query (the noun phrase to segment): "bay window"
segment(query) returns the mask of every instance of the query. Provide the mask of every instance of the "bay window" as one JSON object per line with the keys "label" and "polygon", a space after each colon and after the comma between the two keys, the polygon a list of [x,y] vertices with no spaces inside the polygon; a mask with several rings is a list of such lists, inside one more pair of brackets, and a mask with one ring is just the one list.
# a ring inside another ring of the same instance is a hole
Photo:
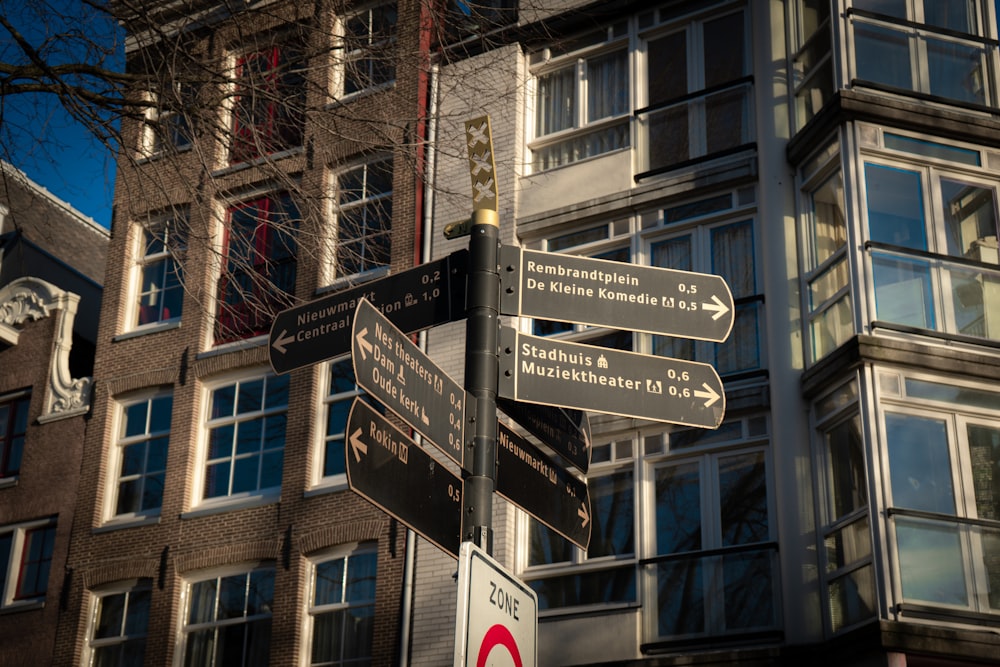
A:
{"label": "bay window", "polygon": [[989,82],[993,79],[990,61],[994,56],[995,46],[989,46],[987,23],[988,9],[984,1],[940,2],[933,0],[854,0],[848,15],[853,40],[855,85],[874,85],[966,104],[991,105],[997,103]]}
{"label": "bay window", "polygon": [[[922,164],[895,162],[869,157],[864,162],[868,242],[874,291],[875,320],[884,323],[956,335],[994,339],[1000,336],[1000,273],[997,269],[998,181],[981,172],[938,161]],[[974,151],[959,152],[956,148],[943,146],[932,154],[979,159]],[[910,145],[899,143],[901,148],[912,152]]]}

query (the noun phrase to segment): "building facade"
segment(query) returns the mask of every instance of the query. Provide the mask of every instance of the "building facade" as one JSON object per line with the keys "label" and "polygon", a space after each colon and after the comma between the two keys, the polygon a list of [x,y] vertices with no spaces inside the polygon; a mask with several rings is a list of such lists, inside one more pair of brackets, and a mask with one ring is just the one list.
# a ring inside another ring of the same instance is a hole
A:
{"label": "building facade", "polygon": [[[452,663],[456,607],[455,560],[350,492],[344,472],[344,419],[358,390],[345,357],[279,376],[269,370],[266,332],[275,310],[465,248],[468,239],[444,237],[445,226],[468,217],[472,205],[464,121],[490,115],[503,244],[723,276],[735,300],[734,330],[723,344],[526,317],[502,319],[527,334],[712,364],[725,384],[726,416],[717,430],[595,413],[588,484],[593,525],[589,549],[579,549],[508,502],[494,500],[494,555],[538,592],[539,665],[970,665],[994,662],[1000,651],[999,393],[997,228],[1000,217],[1000,62],[996,6],[988,1],[862,0],[433,3],[401,0],[397,3],[250,4],[231,14],[227,4],[204,2],[148,15],[149,33],[133,34],[132,66],[154,68],[172,43],[228,75],[206,82],[174,71],[180,107],[153,99],[144,122],[131,125],[130,157],[121,171],[94,373],[96,383],[56,648],[56,664],[184,664],[439,665]],[[432,358],[458,380],[464,373],[464,323],[454,321],[419,337]],[[191,106],[212,108],[217,124],[189,115]]]}
{"label": "building facade", "polygon": [[75,508],[87,415],[90,404],[97,319],[109,232],[56,197],[6,162],[0,162],[0,648],[0,665],[24,664],[26,655],[42,663],[51,663]]}

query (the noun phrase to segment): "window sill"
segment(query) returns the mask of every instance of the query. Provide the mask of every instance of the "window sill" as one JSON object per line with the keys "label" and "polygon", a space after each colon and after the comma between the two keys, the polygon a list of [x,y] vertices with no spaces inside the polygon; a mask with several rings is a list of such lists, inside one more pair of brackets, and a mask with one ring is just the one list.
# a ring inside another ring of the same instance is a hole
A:
{"label": "window sill", "polygon": [[134,329],[117,335],[112,338],[112,342],[117,342],[169,330],[180,328],[181,324],[181,319],[171,320],[143,325]]}
{"label": "window sill", "polygon": [[394,88],[396,84],[396,79],[388,82],[367,88],[366,89],[350,93],[341,97],[334,98],[333,101],[329,102],[324,105],[324,110],[327,111],[333,110],[356,101]]}
{"label": "window sill", "polygon": [[328,478],[324,478],[303,492],[303,498],[309,498],[349,490],[349,486],[345,475],[339,475]]}
{"label": "window sill", "polygon": [[101,534],[126,529],[159,524],[161,518],[159,514],[143,516],[116,517],[106,521],[100,526],[92,530],[92,534]]}
{"label": "window sill", "polygon": [[45,605],[43,598],[39,600],[35,600],[20,602],[14,602],[9,605],[0,608],[0,615],[12,614],[26,611],[39,610],[43,609]]}
{"label": "window sill", "polygon": [[381,267],[362,273],[343,276],[337,278],[329,284],[322,287],[316,290],[317,296],[329,293],[336,293],[354,287],[361,286],[378,279],[385,277],[389,274],[389,267]]}
{"label": "window sill", "polygon": [[189,143],[183,146],[176,146],[171,150],[165,150],[147,154],[143,152],[138,155],[136,159],[136,164],[141,165],[162,160],[171,157],[182,155],[193,150],[193,143]]}
{"label": "window sill", "polygon": [[195,357],[197,359],[202,359],[258,347],[266,346],[268,338],[267,334],[263,334],[255,337],[229,342],[216,344],[212,349],[198,353]]}
{"label": "window sill", "polygon": [[17,486],[19,478],[17,475],[0,479],[0,489],[10,488]]}
{"label": "window sill", "polygon": [[305,153],[305,146],[295,146],[249,160],[231,163],[228,166],[222,167],[211,172],[211,177],[216,178],[243,171],[250,168],[277,161],[290,157]]}
{"label": "window sill", "polygon": [[274,489],[257,495],[235,498],[222,498],[205,501],[196,508],[180,514],[182,520],[192,519],[240,510],[264,506],[277,503],[280,499],[280,489]]}

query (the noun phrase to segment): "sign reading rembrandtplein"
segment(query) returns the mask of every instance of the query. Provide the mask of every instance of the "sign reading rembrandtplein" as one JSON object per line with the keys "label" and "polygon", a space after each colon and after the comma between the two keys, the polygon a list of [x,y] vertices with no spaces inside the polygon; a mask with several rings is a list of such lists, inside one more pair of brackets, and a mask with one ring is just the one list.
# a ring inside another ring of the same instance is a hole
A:
{"label": "sign reading rembrandtplein", "polygon": [[359,303],[354,317],[352,341],[352,356],[356,380],[358,385],[397,414],[413,428],[438,447],[461,467],[464,463],[464,408],[466,401],[466,391],[442,370],[401,331],[392,324],[382,313],[363,298]]}
{"label": "sign reading rembrandtplein", "polygon": [[734,304],[731,291],[721,276],[538,251],[526,250],[505,246],[500,251],[501,277],[501,313],[538,318],[719,342],[726,341],[734,322]]}
{"label": "sign reading rembrandtplein", "polygon": [[347,353],[350,349],[350,337],[353,315],[359,301],[363,298],[375,305],[393,324],[406,333],[412,333],[458,318],[464,308],[465,278],[468,254],[464,249],[447,257],[355,287],[340,291],[283,311],[276,316],[270,331],[268,352],[271,365],[276,373],[284,373]]}
{"label": "sign reading rembrandtplein", "polygon": [[461,518],[462,480],[444,467],[383,416],[359,398],[354,401],[347,422],[346,471],[350,488],[453,556],[457,557],[461,540]]}
{"label": "sign reading rembrandtplein", "polygon": [[499,395],[511,399],[707,428],[718,428],[725,411],[725,395],[722,383],[714,368],[709,364],[629,352],[527,335],[504,327],[501,332]]}

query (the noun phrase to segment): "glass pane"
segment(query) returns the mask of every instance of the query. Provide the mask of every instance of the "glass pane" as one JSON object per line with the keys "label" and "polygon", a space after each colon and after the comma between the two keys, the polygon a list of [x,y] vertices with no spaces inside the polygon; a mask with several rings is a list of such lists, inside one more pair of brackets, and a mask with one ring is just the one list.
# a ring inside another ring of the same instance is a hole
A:
{"label": "glass pane", "polygon": [[868,81],[906,90],[913,90],[908,36],[900,31],[883,27],[855,23],[855,58],[857,77],[863,81]]}
{"label": "glass pane", "polygon": [[[704,101],[705,110],[706,144],[707,153],[710,154],[736,148],[748,142],[751,134],[749,112],[748,86],[741,86],[734,89],[728,90],[706,97]],[[714,49],[726,53],[727,49]]]}
{"label": "glass pane", "polygon": [[316,565],[315,582],[315,587],[313,605],[336,604],[343,601],[343,583],[346,561],[342,557],[334,560],[323,562]]}
{"label": "glass pane", "polygon": [[377,558],[376,553],[353,555],[349,558],[348,576],[345,601],[353,604],[362,602],[373,601],[375,597]]}
{"label": "glass pane", "polygon": [[731,289],[734,298],[750,296],[756,293],[753,224],[749,221],[742,221],[711,229],[712,263],[712,273],[722,276]]}
{"label": "glass pane", "polygon": [[855,417],[830,429],[825,435],[830,468],[830,523],[867,504],[867,491],[865,471],[864,443],[862,438],[860,417]]}
{"label": "glass pane", "polygon": [[966,575],[958,527],[939,524],[932,524],[900,519],[896,523],[896,536],[903,597],[910,600],[966,606],[969,602],[966,587]]}
{"label": "glass pane", "polygon": [[921,250],[928,250],[923,209],[923,200],[921,178],[918,172],[871,164],[865,164],[869,234],[872,241]]}
{"label": "glass pane", "polygon": [[1000,530],[993,528],[984,528],[977,528],[981,536],[983,555],[983,562],[986,570],[989,607],[994,611],[1000,609]]}
{"label": "glass pane", "polygon": [[151,403],[150,426],[150,432],[160,432],[169,430],[172,406],[172,396],[162,396],[152,399]]}
{"label": "glass pane", "polygon": [[845,257],[809,282],[809,289],[810,309],[815,309],[848,285],[849,277],[847,257]]}
{"label": "glass pane", "polygon": [[948,254],[957,257],[964,257],[991,264],[998,264],[997,247],[997,220],[995,188],[960,182],[942,178],[940,182]]}
{"label": "glass pane", "polygon": [[705,631],[705,584],[701,558],[691,558],[678,561],[659,563],[655,567],[657,598],[657,630],[659,637],[668,636],[698,634]]}
{"label": "glass pane", "polygon": [[872,263],[876,303],[876,319],[889,322],[927,329],[935,329],[936,325],[931,287],[930,265],[927,261],[905,259],[872,253]]}
{"label": "glass pane", "polygon": [[977,517],[983,519],[1000,520],[1000,428],[976,424],[968,424],[967,430]]}
{"label": "glass pane", "polygon": [[701,496],[699,466],[696,462],[657,469],[655,476],[655,492],[657,554],[667,554],[698,550],[702,549],[701,528]]}
{"label": "glass pane", "polygon": [[189,625],[211,622],[215,619],[216,592],[218,585],[217,578],[193,583],[190,588],[190,596],[188,620]]}
{"label": "glass pane", "polygon": [[810,325],[810,332],[812,344],[811,356],[813,361],[818,360],[835,349],[841,344],[850,338],[854,333],[853,314],[850,295],[846,294],[815,317]]}
{"label": "glass pane", "polygon": [[325,477],[342,474],[346,472],[346,457],[345,443],[343,438],[336,438],[327,441],[324,448],[323,475]]}
{"label": "glass pane", "polygon": [[719,468],[720,519],[723,545],[728,546],[767,541],[770,535],[767,501],[766,471],[763,451],[733,456],[721,457],[718,464]]}
{"label": "glass pane", "polygon": [[146,429],[147,425],[146,420],[148,405],[147,401],[144,401],[128,406],[124,409],[122,429],[122,438],[137,436],[146,433]]}
{"label": "glass pane", "polygon": [[907,19],[906,6],[906,0],[854,0],[853,5],[855,8],[877,13],[896,18]]}
{"label": "glass pane", "polygon": [[1000,336],[1000,274],[989,274],[983,271],[972,270],[953,266],[947,272],[951,286],[954,317],[954,332],[978,337],[993,338]]}
{"label": "glass pane", "polygon": [[316,615],[313,620],[313,633],[311,658],[312,664],[330,664],[339,658],[337,648],[341,643],[341,639],[343,635],[343,628],[344,614],[340,611]]}
{"label": "glass pane", "polygon": [[538,77],[536,97],[536,136],[542,136],[570,128],[575,126],[575,89],[576,71],[574,66]]}
{"label": "glass pane", "polygon": [[975,0],[923,0],[924,20],[926,24],[970,34],[977,34],[976,4]]}
{"label": "glass pane", "polygon": [[930,89],[931,94],[967,103],[986,104],[983,72],[984,68],[985,54],[981,48],[973,45],[928,38],[926,42]]}
{"label": "glass pane", "polygon": [[[737,12],[723,17],[705,22],[703,27],[704,39],[704,48],[705,88],[710,88],[742,77],[744,73],[744,24],[742,12]],[[725,44],[725,48],[718,47]]]}
{"label": "glass pane", "polygon": [[980,155],[978,151],[906,136],[883,132],[883,140],[885,148],[974,166],[981,166]]}
{"label": "glass pane", "polygon": [[254,381],[241,382],[239,388],[237,414],[260,411],[263,406],[264,379],[252,380]]}
{"label": "glass pane", "polygon": [[687,104],[680,104],[648,115],[648,139],[649,169],[653,170],[669,166],[690,159],[688,108]]}
{"label": "glass pane", "polygon": [[759,302],[751,302],[739,305],[735,309],[734,324],[727,342],[714,345],[715,361],[715,367],[720,374],[726,374],[755,369],[760,366],[759,347],[760,338],[759,323]]}
{"label": "glass pane", "polygon": [[530,520],[529,532],[528,561],[529,566],[566,562],[570,561],[573,556],[573,545],[568,540],[538,521]]}
{"label": "glass pane", "polygon": [[210,413],[212,419],[229,416],[233,416],[234,412],[236,385],[234,384],[215,389],[212,393],[212,405]]}
{"label": "glass pane", "polygon": [[270,613],[274,594],[274,581],[275,573],[273,569],[268,568],[254,571],[250,573],[246,610],[246,615],[250,616]]}
{"label": "glass pane", "polygon": [[887,446],[890,468],[889,472],[893,506],[898,507],[954,515],[955,503],[946,427],[944,420],[900,414],[887,413],[885,417]]}
{"label": "glass pane", "polygon": [[98,610],[96,626],[94,630],[94,639],[120,636],[122,630],[122,624],[125,611],[126,593],[102,596],[98,603]]}
{"label": "glass pane", "polygon": [[151,593],[149,589],[131,591],[128,596],[128,607],[125,622],[125,633],[128,635],[145,635],[147,630],[148,623]]}
{"label": "glass pane", "polygon": [[874,574],[872,566],[868,565],[831,581],[829,585],[829,603],[832,628],[833,632],[875,616]]}
{"label": "glass pane", "polygon": [[814,269],[847,243],[847,230],[844,209],[844,189],[842,172],[838,172],[826,180],[821,186],[811,193],[812,212],[810,228],[811,247],[810,252],[810,269]]}
{"label": "glass pane", "polygon": [[539,610],[582,605],[592,605],[633,602],[637,599],[635,570],[631,566],[612,570],[591,572],[536,580],[528,582],[538,595]]}
{"label": "glass pane", "polygon": [[772,554],[766,551],[726,555],[722,557],[723,580],[726,630],[732,630],[770,627],[775,624],[775,613],[773,601],[772,566]]}
{"label": "glass pane", "polygon": [[827,536],[824,541],[827,562],[826,567],[827,572],[832,572],[871,556],[872,550],[872,537],[870,533],[867,517],[865,517],[845,526]]}
{"label": "glass pane", "polygon": [[586,64],[587,68],[587,95],[588,101],[587,122],[593,122],[600,119],[627,113],[629,109],[629,91],[628,60],[626,51],[618,51],[588,60]]}
{"label": "glass pane", "polygon": [[647,84],[649,105],[654,106],[685,95],[688,91],[686,33],[680,31],[650,41],[647,46]]}
{"label": "glass pane", "polygon": [[589,492],[591,497],[592,517],[592,531],[588,551],[588,558],[629,554],[634,552],[634,486],[631,472],[623,472],[612,475],[589,479]]}
{"label": "glass pane", "polygon": [[220,577],[220,584],[218,602],[218,619],[235,618],[240,618],[245,615],[247,587],[247,574]]}
{"label": "glass pane", "polygon": [[236,455],[256,452],[260,452],[263,427],[263,419],[255,419],[236,424]]}

